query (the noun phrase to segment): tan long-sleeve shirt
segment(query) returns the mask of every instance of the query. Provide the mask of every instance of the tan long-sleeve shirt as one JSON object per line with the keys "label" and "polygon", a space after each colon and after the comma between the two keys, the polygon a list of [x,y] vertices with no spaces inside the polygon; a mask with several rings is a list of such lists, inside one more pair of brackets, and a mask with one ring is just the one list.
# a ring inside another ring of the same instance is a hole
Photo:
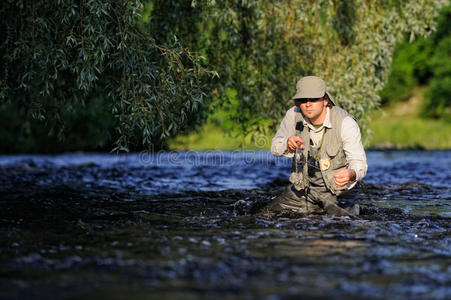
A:
{"label": "tan long-sleeve shirt", "polygon": [[[359,127],[355,120],[351,117],[347,117],[342,121],[341,135],[343,147],[348,164],[348,168],[354,170],[356,173],[356,180],[358,181],[364,178],[366,174],[368,166],[367,167],[366,155],[361,140],[361,136]],[[296,106],[294,106],[288,110],[275,136],[272,140],[271,151],[275,156],[282,156],[293,157],[293,153],[286,153],[287,147],[287,139],[292,136],[296,135],[295,127],[296,123],[295,112]],[[310,129],[310,138],[313,142],[313,146],[317,146],[320,141],[323,127],[331,128],[330,115],[330,109],[327,107],[327,114],[323,125],[316,129],[313,126],[309,121],[307,124]]]}

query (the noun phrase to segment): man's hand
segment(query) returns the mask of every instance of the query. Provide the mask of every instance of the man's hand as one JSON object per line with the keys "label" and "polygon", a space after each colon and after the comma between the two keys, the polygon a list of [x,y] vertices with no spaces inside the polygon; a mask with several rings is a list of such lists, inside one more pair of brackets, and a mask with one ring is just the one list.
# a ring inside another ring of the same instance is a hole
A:
{"label": "man's hand", "polygon": [[337,187],[341,188],[345,186],[349,183],[354,182],[356,179],[356,173],[354,170],[350,169],[342,169],[334,174],[334,178],[335,178],[334,182]]}
{"label": "man's hand", "polygon": [[302,149],[304,148],[303,141],[300,137],[296,136],[291,136],[287,141],[287,151],[292,152],[296,150],[297,149]]}

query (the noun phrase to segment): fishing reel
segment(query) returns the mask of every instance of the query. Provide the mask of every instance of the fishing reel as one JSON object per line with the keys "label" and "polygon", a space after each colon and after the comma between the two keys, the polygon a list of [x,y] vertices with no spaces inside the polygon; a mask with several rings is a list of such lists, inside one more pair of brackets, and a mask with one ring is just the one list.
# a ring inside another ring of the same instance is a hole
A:
{"label": "fishing reel", "polygon": [[293,162],[294,166],[293,171],[297,173],[302,173],[306,160],[302,149],[296,149],[294,154],[294,158]]}

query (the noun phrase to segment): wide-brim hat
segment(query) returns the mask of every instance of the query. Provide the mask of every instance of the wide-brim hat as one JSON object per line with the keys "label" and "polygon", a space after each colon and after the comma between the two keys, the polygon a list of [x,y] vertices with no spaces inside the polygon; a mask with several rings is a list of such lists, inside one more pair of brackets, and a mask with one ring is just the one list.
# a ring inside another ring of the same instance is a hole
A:
{"label": "wide-brim hat", "polygon": [[334,101],[330,94],[326,90],[326,85],[323,79],[319,77],[315,76],[308,76],[300,78],[296,85],[296,93],[292,100],[306,98],[321,98],[326,94],[333,105],[335,105]]}

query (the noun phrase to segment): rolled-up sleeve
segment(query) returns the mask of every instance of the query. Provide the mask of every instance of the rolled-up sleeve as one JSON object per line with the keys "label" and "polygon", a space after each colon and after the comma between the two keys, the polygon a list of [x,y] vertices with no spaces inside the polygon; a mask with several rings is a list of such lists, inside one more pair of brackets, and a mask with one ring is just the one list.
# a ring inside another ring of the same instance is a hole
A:
{"label": "rolled-up sleeve", "polygon": [[279,128],[276,134],[272,140],[271,149],[272,154],[276,156],[281,156],[283,155],[289,157],[293,157],[293,153],[284,153],[287,149],[287,139],[295,134],[295,116],[294,107],[287,111],[287,112],[281,123]]}
{"label": "rolled-up sleeve", "polygon": [[354,119],[350,117],[346,117],[342,122],[342,126],[341,135],[343,143],[343,149],[345,153],[348,164],[348,169],[353,169],[356,173],[356,180],[358,181],[364,178],[367,172],[367,164],[366,155],[361,140],[361,135],[360,130],[358,125]]}

